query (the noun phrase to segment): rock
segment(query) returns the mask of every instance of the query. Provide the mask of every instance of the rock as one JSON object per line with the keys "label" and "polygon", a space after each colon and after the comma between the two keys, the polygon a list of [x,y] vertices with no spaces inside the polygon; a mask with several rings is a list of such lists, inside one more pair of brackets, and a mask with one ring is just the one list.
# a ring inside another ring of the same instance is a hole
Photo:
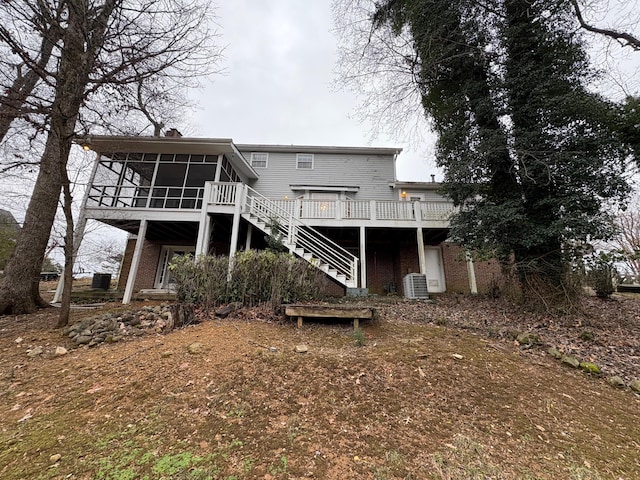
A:
{"label": "rock", "polygon": [[43,349],[41,346],[37,346],[37,347],[32,348],[27,351],[27,355],[32,358],[40,355],[43,353]]}
{"label": "rock", "polygon": [[304,353],[308,352],[308,346],[304,344],[299,344],[301,345],[296,345],[294,351],[297,353]]}
{"label": "rock", "polygon": [[50,463],[53,464],[57,463],[62,457],[62,455],[60,454],[54,454],[50,456]]}
{"label": "rock", "polygon": [[562,359],[563,355],[557,348],[552,346],[547,351],[548,354],[554,358],[558,359],[558,360]]}
{"label": "rock", "polygon": [[600,368],[595,363],[589,362],[580,362],[579,367],[583,370],[588,373],[596,374],[600,374],[601,372]]}
{"label": "rock", "polygon": [[161,353],[161,357],[163,358],[167,358],[173,355],[173,352],[171,351],[165,351]]}
{"label": "rock", "polygon": [[632,381],[629,386],[634,392],[639,393],[640,393],[640,380],[639,380],[635,379],[637,380]]}
{"label": "rock", "polygon": [[80,345],[82,345],[89,344],[92,340],[93,339],[92,336],[88,335],[79,335],[75,340],[76,343]]}
{"label": "rock", "polygon": [[215,311],[215,316],[221,318],[226,318],[233,312],[238,309],[242,307],[242,303],[235,302],[227,305]]}
{"label": "rock", "polygon": [[540,344],[540,337],[534,333],[529,332],[527,333],[523,333],[518,335],[516,339],[520,345],[524,345],[531,346]]}
{"label": "rock", "polygon": [[80,332],[80,336],[90,336],[92,335],[92,331],[88,329],[85,329]]}
{"label": "rock", "polygon": [[198,342],[194,342],[188,346],[188,352],[191,354],[200,354],[204,352],[206,347],[202,344]]}
{"label": "rock", "polygon": [[22,343],[23,342],[23,338],[21,337],[19,337],[15,339],[15,343],[18,344]]}
{"label": "rock", "polygon": [[625,385],[624,381],[621,377],[617,376],[613,376],[608,379],[608,383],[613,386],[617,388],[621,388],[625,387]]}
{"label": "rock", "polygon": [[574,368],[578,368],[580,367],[580,363],[576,358],[569,356],[563,356],[561,359],[562,363],[564,363]]}
{"label": "rock", "polygon": [[459,354],[452,354],[452,357],[457,360],[461,360],[464,359],[464,356]]}
{"label": "rock", "polygon": [[55,348],[55,356],[62,356],[67,354],[68,352],[66,348],[59,346]]}

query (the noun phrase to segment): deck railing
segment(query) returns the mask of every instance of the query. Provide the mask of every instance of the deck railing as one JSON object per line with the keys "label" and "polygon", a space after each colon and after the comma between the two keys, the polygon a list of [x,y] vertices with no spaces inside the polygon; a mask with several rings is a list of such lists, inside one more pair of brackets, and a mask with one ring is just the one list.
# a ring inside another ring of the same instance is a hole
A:
{"label": "deck railing", "polygon": [[352,200],[313,200],[300,199],[296,200],[270,200],[279,208],[295,218],[306,220],[322,219],[349,220],[381,220],[405,222],[426,221],[446,221],[454,211],[452,203],[444,201],[431,202],[423,201],[410,202],[406,201]]}
{"label": "deck railing", "polygon": [[[283,200],[270,199],[278,208],[297,219],[308,220],[357,220],[410,222],[423,221],[446,221],[454,211],[452,203],[444,201],[412,201],[350,200],[317,200],[309,199]],[[183,209],[198,210],[202,208],[205,188],[135,187],[98,185],[94,183],[89,190],[88,207],[175,209]],[[210,182],[210,193],[204,203],[209,205],[228,206],[235,205],[236,196],[243,184],[228,182]]]}
{"label": "deck railing", "polygon": [[272,234],[280,236],[285,244],[294,251],[298,249],[311,256],[308,260],[318,266],[326,264],[329,269],[333,269],[339,275],[343,275],[347,285],[357,285],[358,258],[327,237],[295,217],[290,210],[283,209],[278,202],[269,199],[247,186],[247,193],[243,212],[257,219],[272,230]]}

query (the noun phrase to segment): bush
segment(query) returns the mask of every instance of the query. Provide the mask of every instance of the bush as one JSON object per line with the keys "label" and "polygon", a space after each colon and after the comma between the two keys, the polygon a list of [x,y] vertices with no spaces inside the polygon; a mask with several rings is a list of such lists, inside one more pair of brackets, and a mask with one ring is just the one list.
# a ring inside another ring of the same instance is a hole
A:
{"label": "bush", "polygon": [[587,275],[588,283],[592,287],[599,298],[609,298],[615,291],[615,280],[617,273],[614,266],[617,257],[605,252],[601,252],[586,261],[589,268]]}
{"label": "bush", "polygon": [[308,263],[289,254],[270,251],[247,250],[238,252],[233,259],[230,279],[228,276],[229,257],[225,256],[200,256],[195,260],[191,257],[177,257],[170,265],[177,287],[178,302],[196,304],[208,308],[231,302],[239,302],[246,306],[254,306],[262,304],[270,304],[275,308],[281,304],[318,298],[322,295],[326,280],[321,272]]}

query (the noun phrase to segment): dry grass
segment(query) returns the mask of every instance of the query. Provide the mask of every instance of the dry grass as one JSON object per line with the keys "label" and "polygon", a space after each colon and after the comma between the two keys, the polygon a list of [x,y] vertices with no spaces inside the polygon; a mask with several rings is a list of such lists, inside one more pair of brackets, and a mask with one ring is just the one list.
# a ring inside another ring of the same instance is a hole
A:
{"label": "dry grass", "polygon": [[[54,311],[30,317],[0,319],[0,478],[206,479],[276,478],[379,479],[640,479],[639,396],[607,386],[605,381],[567,368],[547,357],[519,349],[511,342],[434,324],[438,317],[424,319],[428,308],[442,316],[437,305],[407,303],[381,305],[380,320],[362,325],[364,340],[359,347],[348,324],[309,322],[300,330],[293,323],[272,321],[258,311],[242,312],[235,319],[211,321],[163,336],[147,336],[93,349],[78,349],[58,358],[51,354],[57,345],[71,346],[51,326],[55,324]],[[43,357],[28,358],[27,345],[43,345]],[[189,354],[186,347],[194,342],[202,343],[206,350],[198,355]],[[295,354],[293,346],[304,343],[310,347],[307,354]],[[57,463],[50,459],[55,453],[63,456]]]}

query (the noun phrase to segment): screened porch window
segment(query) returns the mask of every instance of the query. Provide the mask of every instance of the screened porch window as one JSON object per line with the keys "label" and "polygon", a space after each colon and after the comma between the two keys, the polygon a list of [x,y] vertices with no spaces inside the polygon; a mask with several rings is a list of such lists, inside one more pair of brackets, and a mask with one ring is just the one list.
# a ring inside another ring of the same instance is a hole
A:
{"label": "screened porch window", "polygon": [[[171,208],[192,209],[201,208],[203,199],[205,181],[214,181],[219,155],[186,154],[110,153],[101,156],[89,194],[88,206]],[[241,180],[229,161],[223,157],[220,180],[236,182]]]}

